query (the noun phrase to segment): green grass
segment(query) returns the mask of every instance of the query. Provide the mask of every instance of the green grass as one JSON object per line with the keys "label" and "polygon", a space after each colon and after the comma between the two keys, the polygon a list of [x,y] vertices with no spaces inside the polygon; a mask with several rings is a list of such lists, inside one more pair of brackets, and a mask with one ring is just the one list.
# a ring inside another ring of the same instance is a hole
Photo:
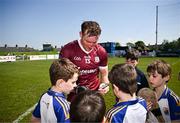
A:
{"label": "green grass", "polygon": [[[50,87],[50,83],[49,76],[48,72],[50,65],[53,62],[50,60],[46,60],[42,61],[21,61],[4,63],[0,63],[0,88],[1,86],[0,92],[1,96],[0,97],[0,122],[11,122],[18,118],[18,116],[22,114],[36,103],[43,92],[44,92]],[[180,71],[180,59],[178,58],[161,58],[171,64],[172,68],[172,75],[171,79],[168,84],[169,88],[171,88],[179,97],[180,93],[180,81],[178,81],[178,74]],[[156,58],[140,58],[140,61],[138,66],[140,69],[146,73],[146,69],[147,65],[155,59],[158,59]],[[110,87],[110,91],[104,96],[105,98],[107,109],[109,109],[114,103],[115,99],[112,92],[112,90]],[[113,65],[119,63],[123,63],[125,58],[120,58],[114,57],[110,58],[109,59],[109,70],[111,69]],[[29,117],[30,119],[31,115],[26,116],[21,122],[29,122]]]}
{"label": "green grass", "polygon": [[0,88],[1,86],[0,93],[1,93],[0,100],[1,103],[0,108],[0,122],[7,122],[15,120],[18,116],[24,112],[29,108],[34,105],[37,101],[42,92],[47,89],[50,85],[48,73],[48,69],[51,63],[51,61],[25,61],[23,62],[18,62],[0,63]]}

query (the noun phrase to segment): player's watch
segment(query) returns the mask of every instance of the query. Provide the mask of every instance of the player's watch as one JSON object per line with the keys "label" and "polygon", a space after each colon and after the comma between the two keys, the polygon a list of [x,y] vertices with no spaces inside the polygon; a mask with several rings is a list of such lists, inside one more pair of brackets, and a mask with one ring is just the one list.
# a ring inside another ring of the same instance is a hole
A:
{"label": "player's watch", "polygon": [[109,87],[109,83],[102,82],[100,85],[100,88],[103,89],[107,87],[108,85]]}

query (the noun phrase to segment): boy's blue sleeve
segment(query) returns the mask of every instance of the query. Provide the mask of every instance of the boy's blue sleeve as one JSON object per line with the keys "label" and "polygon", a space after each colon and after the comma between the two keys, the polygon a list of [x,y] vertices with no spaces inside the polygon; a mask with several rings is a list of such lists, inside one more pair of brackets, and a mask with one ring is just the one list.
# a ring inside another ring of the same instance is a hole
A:
{"label": "boy's blue sleeve", "polygon": [[40,101],[39,101],[33,112],[33,116],[38,117],[36,118],[41,118],[40,111]]}
{"label": "boy's blue sleeve", "polygon": [[170,114],[171,120],[180,120],[180,101],[179,97],[172,92],[173,93],[170,93],[168,101],[169,101]]}

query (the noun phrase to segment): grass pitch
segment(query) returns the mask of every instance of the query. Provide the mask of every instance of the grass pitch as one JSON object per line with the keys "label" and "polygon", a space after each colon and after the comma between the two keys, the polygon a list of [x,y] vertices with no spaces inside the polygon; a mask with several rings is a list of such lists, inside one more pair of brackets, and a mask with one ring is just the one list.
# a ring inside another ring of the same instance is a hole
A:
{"label": "grass pitch", "polygon": [[[41,94],[47,90],[50,86],[49,73],[48,73],[52,60],[45,60],[43,61],[20,61],[14,62],[0,63],[0,95],[1,93],[0,100],[0,122],[11,122],[17,119],[19,115],[23,114],[26,110],[33,106],[38,101]],[[178,79],[178,75],[180,71],[180,58],[160,58],[171,64],[172,70],[172,74],[171,79],[168,84],[168,87],[172,89],[179,97],[180,93],[180,82]],[[140,58],[139,65],[138,64],[139,69],[140,69],[146,73],[146,69],[148,64],[152,62],[155,59],[159,59],[156,57],[154,58]],[[110,91],[104,96],[105,98],[107,109],[109,109],[114,103],[115,99],[112,92],[111,88],[110,87]],[[125,62],[124,58],[111,57],[113,58],[109,58],[109,70],[111,69],[114,64],[121,63]],[[29,119],[31,115],[26,116],[21,122],[29,122]]]}

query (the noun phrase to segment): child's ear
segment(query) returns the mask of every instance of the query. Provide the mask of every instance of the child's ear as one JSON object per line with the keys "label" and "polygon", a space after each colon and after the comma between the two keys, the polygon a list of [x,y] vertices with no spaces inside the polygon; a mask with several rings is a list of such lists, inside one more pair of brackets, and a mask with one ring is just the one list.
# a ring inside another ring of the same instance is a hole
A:
{"label": "child's ear", "polygon": [[169,81],[170,77],[170,75],[165,76],[164,78],[166,82]]}
{"label": "child's ear", "polygon": [[114,84],[113,83],[113,87],[115,91],[119,91],[119,88]]}
{"label": "child's ear", "polygon": [[58,79],[56,83],[57,86],[59,86],[65,81],[62,79]]}
{"label": "child's ear", "polygon": [[118,97],[119,99],[119,96],[121,92],[121,91],[114,83],[113,86],[113,91],[117,98]]}

